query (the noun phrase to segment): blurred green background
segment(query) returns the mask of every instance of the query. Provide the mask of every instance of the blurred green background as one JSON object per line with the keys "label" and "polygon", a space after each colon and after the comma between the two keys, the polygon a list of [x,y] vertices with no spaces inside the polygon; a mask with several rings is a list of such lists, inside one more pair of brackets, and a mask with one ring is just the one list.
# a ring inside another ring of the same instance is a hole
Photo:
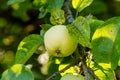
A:
{"label": "blurred green background", "polygon": [[[40,11],[39,13],[39,8],[35,6],[34,2],[39,0],[26,0],[23,2],[18,4],[8,5],[7,6],[7,1],[9,0],[0,0],[0,74],[6,69],[14,63],[14,59],[17,48],[18,45],[23,38],[30,34],[39,34],[41,29],[40,26],[42,24],[49,22],[49,17],[44,18],[40,19],[38,18]],[[78,14],[85,16],[91,14],[97,18],[101,20],[106,20],[112,17],[116,16],[120,16],[120,0],[94,0],[94,1],[90,6],[86,8],[80,13]],[[34,62],[33,71],[36,76],[35,75],[36,80],[38,79],[39,80],[41,79],[43,75],[46,76],[37,70],[41,65],[37,62],[38,54],[34,54],[30,60],[27,62],[30,63]],[[75,9],[70,9],[73,11],[73,15],[74,13]],[[46,15],[49,16],[49,15],[50,14]],[[42,76],[40,76],[41,74]]]}

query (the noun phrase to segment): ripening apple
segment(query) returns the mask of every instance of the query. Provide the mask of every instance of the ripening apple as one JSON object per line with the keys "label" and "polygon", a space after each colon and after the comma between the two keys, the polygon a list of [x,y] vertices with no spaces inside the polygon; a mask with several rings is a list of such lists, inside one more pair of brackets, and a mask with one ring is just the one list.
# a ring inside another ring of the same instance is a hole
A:
{"label": "ripening apple", "polygon": [[44,41],[45,47],[48,53],[51,55],[59,57],[65,57],[70,55],[75,51],[77,46],[77,42],[71,38],[71,37],[68,32],[68,31],[65,25],[57,25],[52,27],[45,33],[44,37]]}

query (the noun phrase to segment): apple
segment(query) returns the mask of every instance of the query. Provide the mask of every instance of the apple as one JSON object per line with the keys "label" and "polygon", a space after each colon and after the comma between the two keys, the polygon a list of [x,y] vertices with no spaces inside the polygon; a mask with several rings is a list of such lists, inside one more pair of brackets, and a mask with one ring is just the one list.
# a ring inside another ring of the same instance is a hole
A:
{"label": "apple", "polygon": [[77,43],[69,34],[67,29],[65,25],[57,25],[52,27],[45,33],[44,37],[44,41],[45,47],[48,53],[51,55],[58,57],[66,57],[70,55],[75,51],[77,47]]}
{"label": "apple", "polygon": [[60,80],[86,80],[83,76],[79,74],[75,75],[72,74],[72,73],[68,73],[64,75]]}

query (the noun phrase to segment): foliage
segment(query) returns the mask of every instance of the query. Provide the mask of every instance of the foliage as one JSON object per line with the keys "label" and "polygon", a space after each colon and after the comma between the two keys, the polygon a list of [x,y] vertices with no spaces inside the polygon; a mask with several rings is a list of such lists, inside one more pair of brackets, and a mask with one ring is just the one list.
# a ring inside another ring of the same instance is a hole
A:
{"label": "foliage", "polygon": [[[120,49],[120,16],[119,1],[112,0],[109,2],[101,0],[7,0],[0,0],[0,70],[0,80],[64,80],[68,79],[69,80],[73,78],[76,80],[84,79],[89,80],[119,80],[120,78]],[[76,51],[71,55],[67,57],[59,57],[51,56],[46,50],[44,43],[44,35],[48,29],[55,25],[66,25],[69,33],[70,37],[74,39],[78,44]],[[112,8],[110,7],[112,3]],[[68,21],[71,19],[71,22]]]}
{"label": "foliage", "polygon": [[[15,63],[19,63],[24,64],[32,55],[36,50],[37,48],[38,50],[38,48],[42,43],[43,41],[41,36],[39,35],[31,34],[33,35],[30,35],[22,40],[18,47],[16,54],[16,56]],[[21,60],[21,58],[22,58],[22,59]]]}
{"label": "foliage", "polygon": [[70,36],[74,36],[73,37],[77,42],[78,40],[78,43],[85,47],[90,47],[90,28],[89,24],[85,18],[80,16],[75,19],[77,20],[74,20],[72,24],[68,25],[68,28],[67,26],[69,33],[72,35]]}
{"label": "foliage", "polygon": [[18,80],[22,80],[20,79],[24,80],[29,79],[30,80],[34,80],[34,78],[32,72],[27,68],[23,65],[19,64],[16,64],[14,65],[9,69],[5,71],[2,75],[2,79],[0,80],[13,80],[11,79]]}

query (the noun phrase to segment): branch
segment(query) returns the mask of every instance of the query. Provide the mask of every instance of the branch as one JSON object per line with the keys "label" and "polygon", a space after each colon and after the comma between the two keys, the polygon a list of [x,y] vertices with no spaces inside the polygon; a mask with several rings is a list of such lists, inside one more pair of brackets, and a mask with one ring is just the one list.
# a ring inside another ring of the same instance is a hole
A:
{"label": "branch", "polygon": [[87,67],[88,72],[97,80],[100,80],[95,74],[91,68],[89,67]]}
{"label": "branch", "polygon": [[79,52],[81,56],[80,57],[83,67],[84,74],[87,79],[90,80],[89,74],[91,74],[96,80],[100,80],[95,74],[93,70],[88,66],[86,64],[86,57],[87,55],[85,53],[85,48],[83,46],[79,45],[78,46]]}
{"label": "branch", "polygon": [[[83,69],[84,69],[84,74],[85,74],[85,76],[87,79],[90,80],[90,77],[89,74],[93,76],[95,80],[101,80],[96,75],[93,70],[89,66],[86,65],[86,60],[85,61],[82,59],[81,63],[82,61]],[[85,56],[85,55],[84,55]],[[85,57],[84,58],[85,58]]]}
{"label": "branch", "polygon": [[61,73],[62,73],[71,67],[76,65],[79,64],[80,60],[81,61],[79,57],[78,59],[77,59],[73,62],[61,70],[54,73],[47,79],[45,80],[51,80],[55,77]]}
{"label": "branch", "polygon": [[63,5],[63,9],[65,12],[65,16],[67,20],[68,23],[72,23],[74,19],[72,15],[72,13],[70,9],[69,8],[69,7],[71,0],[65,0],[65,1]]}
{"label": "branch", "polygon": [[[84,68],[86,69],[84,70],[85,72],[84,71],[85,75],[88,73],[92,75],[95,79],[96,80],[100,80],[95,74],[91,68],[87,66],[86,65],[84,62],[82,62]],[[88,76],[86,76],[86,77],[87,77]]]}

